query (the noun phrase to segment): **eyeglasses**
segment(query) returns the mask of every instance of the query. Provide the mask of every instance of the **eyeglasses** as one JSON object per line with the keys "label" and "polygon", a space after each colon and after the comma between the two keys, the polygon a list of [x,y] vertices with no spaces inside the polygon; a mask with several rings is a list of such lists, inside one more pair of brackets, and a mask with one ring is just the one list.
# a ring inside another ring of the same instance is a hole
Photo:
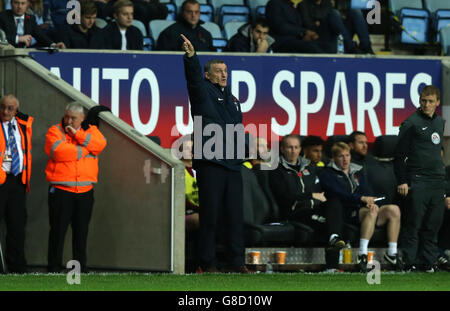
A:
{"label": "eyeglasses", "polygon": [[1,104],[0,107],[0,111],[6,110],[10,112],[14,112],[16,109],[16,107],[12,105],[7,106],[3,104]]}

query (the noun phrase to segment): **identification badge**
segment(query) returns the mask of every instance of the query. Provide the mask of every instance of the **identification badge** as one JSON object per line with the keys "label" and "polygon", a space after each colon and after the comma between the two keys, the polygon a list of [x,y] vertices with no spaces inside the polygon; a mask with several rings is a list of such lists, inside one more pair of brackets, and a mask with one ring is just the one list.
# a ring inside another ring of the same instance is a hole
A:
{"label": "identification badge", "polygon": [[435,132],[431,135],[431,139],[434,144],[439,144],[441,140],[440,139],[440,135],[436,132]]}
{"label": "identification badge", "polygon": [[12,156],[8,154],[9,155],[5,155],[3,161],[4,162],[12,162]]}

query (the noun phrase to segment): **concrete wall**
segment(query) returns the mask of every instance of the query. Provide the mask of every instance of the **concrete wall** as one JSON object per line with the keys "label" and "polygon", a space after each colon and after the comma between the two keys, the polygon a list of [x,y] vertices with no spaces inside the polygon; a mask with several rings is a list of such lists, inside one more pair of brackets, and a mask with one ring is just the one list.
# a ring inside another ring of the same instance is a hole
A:
{"label": "concrete wall", "polygon": [[[169,153],[108,112],[101,112],[100,129],[107,139],[108,145],[99,158],[100,165],[99,182],[94,188],[95,200],[88,241],[88,266],[96,268],[156,271],[184,273],[184,167],[181,162],[171,157]],[[0,83],[2,94],[14,93],[20,101],[20,110],[34,117],[33,132],[33,163],[31,183],[31,191],[27,199],[28,218],[26,236],[26,257],[30,265],[46,266],[47,262],[47,248],[49,227],[47,202],[48,188],[44,172],[48,156],[44,153],[45,135],[50,126],[59,122],[63,115],[66,104],[74,100],[80,101],[86,108],[93,107],[95,103],[28,57],[15,56],[25,50],[10,50],[0,47]],[[64,264],[71,259],[71,233],[69,228],[65,245]]]}

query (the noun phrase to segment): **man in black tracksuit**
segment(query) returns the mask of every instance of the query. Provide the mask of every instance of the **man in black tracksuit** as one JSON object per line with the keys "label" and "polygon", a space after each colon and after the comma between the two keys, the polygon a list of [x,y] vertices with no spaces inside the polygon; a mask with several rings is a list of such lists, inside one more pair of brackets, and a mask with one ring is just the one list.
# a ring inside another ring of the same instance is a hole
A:
{"label": "man in black tracksuit", "polygon": [[[248,273],[245,263],[245,253],[243,237],[243,194],[242,179],[240,171],[245,154],[244,135],[244,128],[242,124],[242,114],[239,101],[231,93],[230,88],[227,84],[227,65],[221,60],[211,60],[205,66],[205,80],[203,77],[198,57],[192,44],[186,37],[182,35],[184,42],[182,47],[185,52],[184,63],[192,116],[194,120],[194,155],[193,166],[197,173],[197,179],[199,190],[199,220],[200,224],[199,233],[199,256],[201,270],[209,272],[217,272],[216,247],[215,243],[218,219],[224,214],[227,253],[229,257],[228,266],[224,271],[233,272]],[[234,131],[229,131],[230,126]]]}
{"label": "man in black tracksuit", "polygon": [[[328,239],[328,250],[333,251],[344,247],[345,243],[339,236],[343,223],[342,211],[337,208],[328,208],[328,206],[316,172],[317,168],[307,159],[299,156],[301,151],[301,143],[298,136],[292,134],[284,137],[281,142],[281,151],[280,162],[278,166],[275,170],[270,171],[270,187],[280,208],[280,218],[283,220],[297,220],[309,225],[318,231],[324,230]],[[326,254],[327,268],[337,268],[337,257],[334,263],[332,259]]]}
{"label": "man in black tracksuit", "polygon": [[421,92],[420,99],[420,107],[400,125],[399,142],[396,148],[395,164],[395,171],[398,185],[397,190],[400,195],[406,197],[405,211],[406,215],[406,222],[403,227],[402,238],[402,245],[404,260],[411,270],[417,267],[422,268],[428,272],[434,272],[434,264],[438,256],[437,241],[438,232],[441,225],[445,207],[444,203],[445,185],[445,172],[441,152],[445,121],[434,112],[440,103],[440,90],[434,86],[425,86]]}

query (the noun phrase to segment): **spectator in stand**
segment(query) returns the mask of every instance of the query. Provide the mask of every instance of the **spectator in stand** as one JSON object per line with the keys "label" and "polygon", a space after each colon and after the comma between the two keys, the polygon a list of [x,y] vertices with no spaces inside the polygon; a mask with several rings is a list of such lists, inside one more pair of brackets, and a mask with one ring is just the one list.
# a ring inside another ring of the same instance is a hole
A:
{"label": "spectator in stand", "polygon": [[35,39],[38,45],[47,47],[50,46],[58,48],[65,48],[65,44],[61,42],[55,43],[42,32],[37,25],[35,17],[27,14],[26,13],[29,4],[28,0],[12,0],[11,5],[12,9],[0,12],[0,28],[2,28],[6,35],[8,42],[12,45],[19,48],[30,47]]}
{"label": "spectator in stand", "polygon": [[103,42],[103,37],[100,30],[95,23],[95,19],[97,15],[97,8],[93,0],[80,0],[81,12],[80,24],[66,25],[61,32],[60,36],[67,48],[74,49],[102,49],[104,45]]}
{"label": "spectator in stand", "polygon": [[134,10],[133,3],[129,0],[119,0],[114,3],[114,15],[115,22],[111,23],[101,32],[104,40],[104,49],[129,50],[143,50],[143,37],[141,31],[136,27],[132,25]]}
{"label": "spectator in stand", "polygon": [[232,52],[242,52],[263,53],[272,52],[271,46],[276,41],[269,35],[269,25],[265,18],[257,18],[254,22],[245,24],[239,28],[237,33],[232,37],[228,43],[227,51]]}
{"label": "spectator in stand", "polygon": [[397,243],[400,227],[400,211],[397,205],[384,205],[379,208],[375,203],[376,197],[372,196],[372,191],[363,171],[363,167],[351,162],[350,148],[346,143],[338,142],[332,146],[332,159],[328,165],[320,174],[320,180],[326,196],[330,201],[330,208],[335,208],[342,209],[344,213],[345,222],[351,224],[360,225],[360,244],[357,260],[360,270],[363,272],[367,271],[367,259],[368,245],[376,226],[383,226],[387,223],[387,235],[389,248],[385,254],[384,258],[391,263],[395,265],[398,270],[403,269],[403,262],[397,251]]}
{"label": "spectator in stand", "polygon": [[27,14],[32,15],[34,15],[36,20],[37,25],[43,30],[45,30],[48,28],[48,24],[44,24],[44,11],[43,0],[28,0],[29,2],[27,13]]}
{"label": "spectator in stand", "polygon": [[67,1],[55,0],[44,0],[44,19],[48,16],[45,14],[49,13],[53,24],[53,26],[56,30],[57,31],[63,26],[67,23],[66,20],[69,10],[67,7]]}
{"label": "spectator in stand", "polygon": [[[328,41],[334,42],[333,46],[336,47],[336,39],[339,34],[343,35],[345,52],[351,54],[355,54],[366,53],[373,54],[369,37],[368,26],[360,10],[349,10],[348,15],[348,24],[356,27],[347,28],[339,12],[332,7],[331,0],[303,0],[297,8],[301,14],[306,28],[310,29],[317,33],[319,37],[318,40],[327,42]],[[360,38],[360,46],[359,48],[353,40],[354,30],[356,30]]]}
{"label": "spectator in stand", "polygon": [[200,6],[197,0],[187,0],[182,3],[181,12],[178,21],[173,24],[160,33],[156,47],[157,50],[166,51],[181,51],[182,49],[183,41],[179,35],[184,34],[193,45],[196,51],[215,51],[212,45],[212,36],[206,29],[201,26],[204,22],[200,20]]}
{"label": "spectator in stand", "polygon": [[302,19],[300,12],[295,8],[293,3],[289,0],[270,0],[266,6],[266,16],[268,20],[270,28],[270,34],[275,38],[275,42],[272,46],[274,52],[287,53],[333,53],[335,47],[329,42],[318,41],[319,37],[317,33],[309,29],[307,29]]}
{"label": "spectator in stand", "polygon": [[308,135],[303,142],[303,150],[305,158],[311,161],[311,164],[317,167],[324,167],[325,165],[323,161],[322,163],[322,155],[324,140],[320,137],[318,136]]}

